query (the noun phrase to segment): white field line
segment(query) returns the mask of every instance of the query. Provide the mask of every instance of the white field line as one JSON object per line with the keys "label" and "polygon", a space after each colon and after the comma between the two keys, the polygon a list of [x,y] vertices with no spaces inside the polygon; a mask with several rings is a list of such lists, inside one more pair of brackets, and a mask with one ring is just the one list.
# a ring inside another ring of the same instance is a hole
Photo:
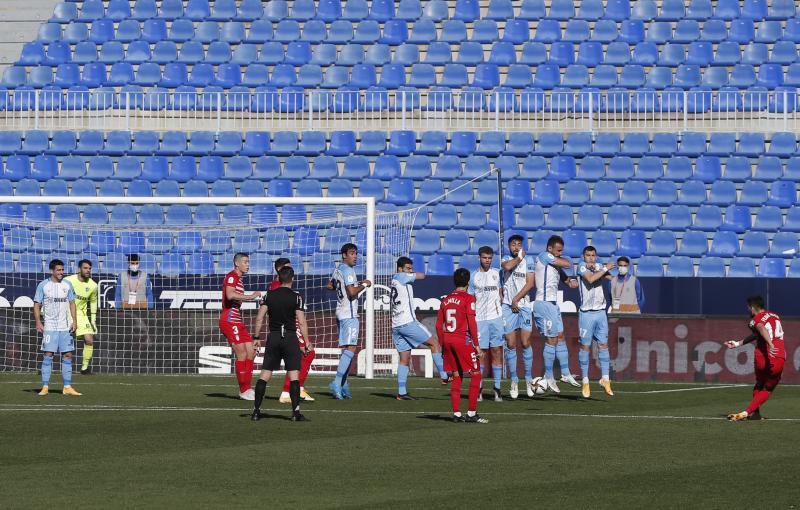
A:
{"label": "white field line", "polygon": [[[49,405],[33,406],[26,404],[0,404],[0,412],[24,412],[61,411],[84,412],[135,412],[139,411],[150,412],[208,412],[219,411],[249,413],[251,408],[182,407],[176,406],[140,406],[86,405]],[[580,413],[549,413],[531,412],[527,413],[515,412],[497,413],[487,412],[482,414],[494,416],[537,417],[554,417],[635,420],[707,421],[725,421],[726,417],[718,416],[680,416],[592,414]],[[419,415],[432,414],[429,412],[410,411],[366,410],[311,410],[307,408],[303,410],[309,414],[318,413],[343,414],[413,415]],[[288,414],[286,408],[270,408],[262,411],[278,413],[284,415]],[[800,418],[775,418],[766,421],[800,422]],[[442,416],[450,416],[446,413]]]}

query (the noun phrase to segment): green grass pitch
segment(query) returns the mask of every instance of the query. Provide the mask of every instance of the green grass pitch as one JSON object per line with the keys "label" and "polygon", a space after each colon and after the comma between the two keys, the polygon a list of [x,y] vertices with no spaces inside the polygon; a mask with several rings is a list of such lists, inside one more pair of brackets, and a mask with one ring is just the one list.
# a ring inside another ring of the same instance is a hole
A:
{"label": "green grass pitch", "polygon": [[480,403],[478,411],[492,421],[486,425],[449,423],[449,390],[428,379],[410,379],[410,392],[422,399],[415,402],[396,402],[394,379],[352,379],[353,401],[333,401],[325,389],[330,378],[312,377],[307,385],[318,401],[303,406],[310,423],[288,422],[288,406],[277,403],[278,383],[271,383],[264,408],[271,417],[255,423],[249,420],[250,405],[235,398],[234,377],[75,376],[74,384],[83,397],[61,396],[59,375],[54,375],[51,395],[39,398],[36,374],[0,374],[0,474],[3,508],[245,508],[533,508],[798,508],[800,500],[796,479],[800,466],[800,386],[781,386],[762,411],[768,420],[729,424],[723,415],[743,409],[750,397],[750,387],[685,384],[617,383],[615,397],[607,398],[593,381],[593,399],[582,400],[577,389],[562,387],[563,395]]}

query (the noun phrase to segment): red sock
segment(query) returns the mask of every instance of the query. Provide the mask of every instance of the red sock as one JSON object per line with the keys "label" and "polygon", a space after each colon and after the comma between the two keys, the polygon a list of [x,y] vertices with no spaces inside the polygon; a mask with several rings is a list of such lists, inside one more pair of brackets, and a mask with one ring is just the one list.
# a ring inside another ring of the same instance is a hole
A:
{"label": "red sock", "polygon": [[754,390],[755,394],[749,406],[747,407],[746,412],[749,414],[751,414],[758,410],[771,396],[771,392],[767,390]]}
{"label": "red sock", "polygon": [[252,359],[248,359],[246,360],[247,366],[246,364],[247,380],[248,388],[252,388],[252,377],[254,366],[254,360]]}
{"label": "red sock", "polygon": [[310,371],[312,363],[315,358],[315,351],[310,351],[307,355],[302,358],[299,379],[301,387],[305,387],[305,382]]}
{"label": "red sock", "polygon": [[247,360],[237,360],[235,363],[236,375],[238,384],[241,394],[251,388],[251,372],[247,372]]}
{"label": "red sock", "polygon": [[480,374],[473,374],[470,381],[468,399],[468,410],[473,412],[477,410],[477,405],[478,399],[480,392],[480,388],[482,377]]}
{"label": "red sock", "polygon": [[451,384],[451,401],[454,414],[455,413],[460,412],[461,388],[462,383],[462,379],[460,375],[454,375]]}

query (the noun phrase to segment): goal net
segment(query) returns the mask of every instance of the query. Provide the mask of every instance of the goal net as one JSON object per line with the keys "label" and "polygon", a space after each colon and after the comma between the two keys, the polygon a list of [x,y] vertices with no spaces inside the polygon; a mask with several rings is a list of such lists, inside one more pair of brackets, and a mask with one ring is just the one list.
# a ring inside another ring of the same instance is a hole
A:
{"label": "goal net", "polygon": [[[245,291],[265,291],[274,276],[274,261],[281,256],[290,259],[297,273],[294,288],[304,295],[308,308],[309,333],[318,352],[312,371],[334,373],[339,355],[335,292],[326,289],[334,268],[341,261],[340,250],[344,243],[354,243],[359,251],[356,273],[376,283],[359,297],[362,349],[357,360],[357,370],[368,377],[391,374],[394,369],[389,306],[389,287],[397,256],[409,254],[411,230],[418,208],[395,211],[377,211],[373,198],[186,198],[24,197],[6,197],[0,208],[2,247],[0,254],[0,331],[4,338],[0,359],[4,371],[36,371],[39,365],[42,335],[37,332],[32,308],[35,289],[40,281],[50,277],[48,265],[54,258],[65,262],[65,276],[75,274],[79,260],[92,261],[92,277],[98,285],[98,307],[92,371],[101,373],[224,374],[232,373],[232,352],[218,328],[223,276],[233,269],[233,256],[237,251],[250,254],[250,271],[244,279]],[[132,305],[121,297],[121,276],[129,270],[129,256],[137,253],[146,298]],[[252,334],[257,304],[248,302],[242,305],[244,319]],[[78,339],[75,354],[80,358],[83,343]]]}

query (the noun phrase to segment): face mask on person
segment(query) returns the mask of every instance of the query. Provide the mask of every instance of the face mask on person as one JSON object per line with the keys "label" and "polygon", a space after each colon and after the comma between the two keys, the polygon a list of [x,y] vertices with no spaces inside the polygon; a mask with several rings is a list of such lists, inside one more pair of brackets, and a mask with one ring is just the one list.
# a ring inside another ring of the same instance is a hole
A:
{"label": "face mask on person", "polygon": [[139,270],[139,264],[137,263],[135,264],[130,264],[129,267],[130,271],[134,273],[138,272]]}
{"label": "face mask on person", "polygon": [[627,274],[629,269],[627,266],[620,266],[618,269],[619,274],[623,276]]}

